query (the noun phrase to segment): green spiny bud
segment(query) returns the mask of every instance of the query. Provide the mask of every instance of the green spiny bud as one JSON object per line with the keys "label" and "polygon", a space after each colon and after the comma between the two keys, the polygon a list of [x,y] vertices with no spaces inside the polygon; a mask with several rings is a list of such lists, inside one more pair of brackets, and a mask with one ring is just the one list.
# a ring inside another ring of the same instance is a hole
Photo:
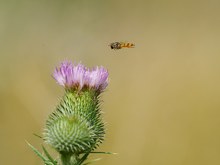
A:
{"label": "green spiny bud", "polygon": [[64,96],[61,100],[55,111],[51,114],[46,122],[46,126],[44,136],[45,141],[53,147],[60,153],[69,153],[78,154],[87,152],[95,148],[98,144],[102,142],[104,135],[104,125],[100,117],[99,100],[99,96],[95,90],[91,89],[90,90],[86,90],[76,91],[71,90],[67,90]]}

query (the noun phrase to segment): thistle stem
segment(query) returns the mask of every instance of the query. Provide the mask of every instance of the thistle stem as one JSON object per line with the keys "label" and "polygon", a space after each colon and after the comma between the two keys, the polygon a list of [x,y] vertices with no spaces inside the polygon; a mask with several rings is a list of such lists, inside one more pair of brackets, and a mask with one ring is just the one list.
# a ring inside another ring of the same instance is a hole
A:
{"label": "thistle stem", "polygon": [[74,165],[77,161],[77,156],[70,154],[66,153],[62,153],[61,156],[62,165]]}

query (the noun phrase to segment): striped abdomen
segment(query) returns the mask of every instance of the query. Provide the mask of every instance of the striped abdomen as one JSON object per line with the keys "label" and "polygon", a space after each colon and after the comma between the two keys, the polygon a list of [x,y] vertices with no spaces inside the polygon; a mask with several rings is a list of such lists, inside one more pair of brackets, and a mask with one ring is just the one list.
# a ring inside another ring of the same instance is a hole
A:
{"label": "striped abdomen", "polygon": [[125,47],[128,48],[134,48],[135,44],[131,43],[123,42],[121,42],[121,48]]}

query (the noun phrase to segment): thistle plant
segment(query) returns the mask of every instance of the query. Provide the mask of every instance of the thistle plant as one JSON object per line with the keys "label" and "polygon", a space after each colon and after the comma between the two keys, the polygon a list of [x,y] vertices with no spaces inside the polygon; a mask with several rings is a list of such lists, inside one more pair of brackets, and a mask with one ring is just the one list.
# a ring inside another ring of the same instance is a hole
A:
{"label": "thistle plant", "polygon": [[[65,91],[64,95],[61,99],[55,110],[51,113],[46,121],[46,125],[43,134],[43,139],[45,143],[51,146],[60,154],[60,158],[63,165],[81,165],[87,158],[90,153],[96,153],[94,151],[104,139],[105,132],[104,128],[104,124],[101,117],[100,102],[100,94],[104,91],[108,84],[108,71],[103,67],[97,67],[90,69],[81,64],[73,64],[67,61],[63,61],[58,68],[56,68],[53,74],[53,78],[57,81],[58,84],[64,87]],[[29,145],[39,157],[41,157],[45,164],[50,165],[56,165],[60,162],[54,159],[53,159],[43,145],[44,154],[41,154],[38,150],[28,143]],[[99,153],[110,153],[108,152],[96,152]]]}

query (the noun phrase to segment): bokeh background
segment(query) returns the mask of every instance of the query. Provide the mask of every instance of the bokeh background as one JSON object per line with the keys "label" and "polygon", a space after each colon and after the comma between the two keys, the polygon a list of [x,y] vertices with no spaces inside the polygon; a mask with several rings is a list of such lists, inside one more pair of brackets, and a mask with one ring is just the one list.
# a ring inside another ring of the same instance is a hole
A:
{"label": "bokeh background", "polygon": [[[36,137],[32,133],[41,134],[48,114],[52,112],[63,92],[62,87],[58,86],[51,76],[54,69],[61,61],[66,59],[82,63],[90,67],[97,65],[102,65],[109,69],[110,76],[110,83],[107,90],[102,96],[103,101],[102,108],[107,130],[106,139],[98,151],[109,151],[119,153],[115,155],[93,155],[90,159],[102,157],[102,160],[93,164],[104,165],[220,165],[220,159],[220,32],[220,1],[216,0],[145,0],[113,0],[109,1],[95,0],[19,0],[2,0],[0,4],[0,104],[0,165],[22,164],[41,165],[42,161],[35,155],[25,142],[27,140],[40,150],[42,140]],[[115,41],[126,41],[136,43],[135,49],[110,50],[108,44]]]}

